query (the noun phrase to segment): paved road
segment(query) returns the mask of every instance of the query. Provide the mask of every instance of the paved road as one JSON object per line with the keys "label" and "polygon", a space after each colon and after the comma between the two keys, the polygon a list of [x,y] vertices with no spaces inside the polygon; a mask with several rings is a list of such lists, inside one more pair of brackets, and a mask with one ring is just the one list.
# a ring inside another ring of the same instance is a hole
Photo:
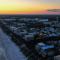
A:
{"label": "paved road", "polygon": [[[27,60],[27,59],[18,48],[11,40],[11,38],[4,33],[0,27],[0,29],[0,60],[23,60]],[[1,56],[3,53],[3,57],[1,57]],[[1,51],[2,53],[1,55]],[[3,58],[4,56],[4,59]]]}

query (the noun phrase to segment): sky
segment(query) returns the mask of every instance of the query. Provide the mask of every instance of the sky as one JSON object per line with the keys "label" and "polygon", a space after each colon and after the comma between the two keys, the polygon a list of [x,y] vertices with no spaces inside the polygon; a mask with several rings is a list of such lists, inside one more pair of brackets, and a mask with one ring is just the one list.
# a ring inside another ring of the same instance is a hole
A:
{"label": "sky", "polygon": [[60,12],[55,13],[57,12],[49,12],[46,10],[51,9],[60,9],[60,0],[0,0],[0,14],[60,14]]}

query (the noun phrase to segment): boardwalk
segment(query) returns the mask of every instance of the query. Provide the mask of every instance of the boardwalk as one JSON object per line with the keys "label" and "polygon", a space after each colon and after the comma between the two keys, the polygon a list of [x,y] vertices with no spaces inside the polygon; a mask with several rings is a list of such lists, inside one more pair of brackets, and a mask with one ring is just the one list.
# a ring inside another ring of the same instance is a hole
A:
{"label": "boardwalk", "polygon": [[2,30],[1,28],[0,30],[0,60],[27,60],[27,59],[18,48],[11,40],[11,38],[5,34]]}

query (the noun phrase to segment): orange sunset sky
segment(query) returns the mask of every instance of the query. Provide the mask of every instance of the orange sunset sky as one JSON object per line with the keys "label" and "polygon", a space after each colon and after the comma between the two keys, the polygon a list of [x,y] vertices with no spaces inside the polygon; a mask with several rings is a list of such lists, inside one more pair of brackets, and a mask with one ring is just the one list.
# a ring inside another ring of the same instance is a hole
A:
{"label": "orange sunset sky", "polygon": [[51,9],[60,9],[60,0],[0,0],[0,14],[60,14],[60,12],[49,12],[46,10]]}

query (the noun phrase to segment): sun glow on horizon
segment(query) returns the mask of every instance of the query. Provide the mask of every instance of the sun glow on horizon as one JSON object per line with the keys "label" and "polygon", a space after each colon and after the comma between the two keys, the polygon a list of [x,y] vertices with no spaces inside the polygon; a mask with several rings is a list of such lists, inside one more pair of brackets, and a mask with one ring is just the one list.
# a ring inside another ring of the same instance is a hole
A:
{"label": "sun glow on horizon", "polygon": [[[20,13],[30,13],[31,12],[33,13],[33,12],[37,12],[37,11],[43,11],[43,10],[52,9],[54,8],[54,9],[58,9],[58,8],[60,9],[60,5],[56,5],[55,3],[52,5],[50,3],[49,4],[48,3],[47,4],[43,2],[42,2],[42,0],[22,0],[22,1],[21,0],[0,0],[0,14],[16,14],[17,13],[18,14],[19,13],[20,14]],[[44,0],[43,0],[44,1]],[[40,3],[39,3],[40,2]]]}

